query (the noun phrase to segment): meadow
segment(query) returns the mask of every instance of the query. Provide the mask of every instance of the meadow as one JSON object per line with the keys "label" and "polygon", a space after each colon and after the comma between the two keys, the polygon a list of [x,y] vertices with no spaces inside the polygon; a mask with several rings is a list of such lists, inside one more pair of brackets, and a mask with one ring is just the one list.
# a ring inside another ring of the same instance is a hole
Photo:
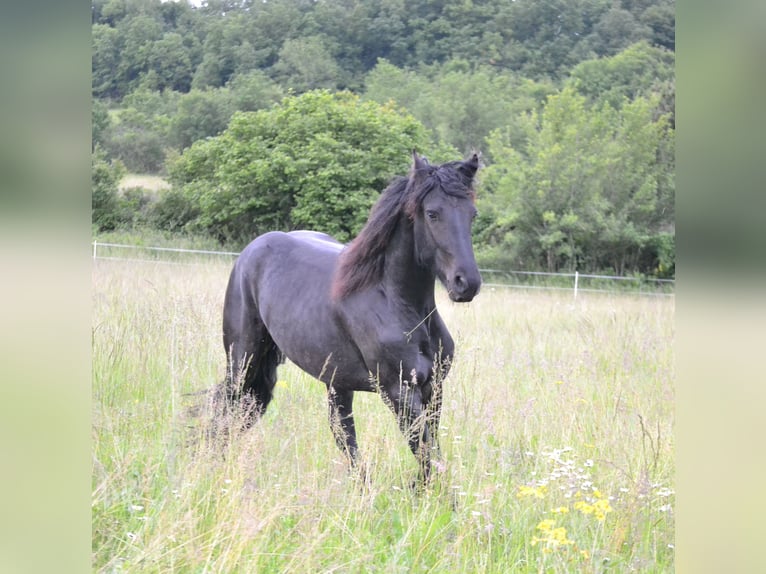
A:
{"label": "meadow", "polygon": [[456,341],[457,355],[444,388],[444,409],[440,434],[442,453],[433,482],[423,493],[409,487],[418,470],[391,413],[376,394],[356,393],[355,416],[366,481],[349,472],[328,428],[325,387],[289,364],[281,367],[275,397],[261,422],[218,449],[199,439],[200,417],[192,416],[202,392],[223,379],[224,357],[220,336],[221,309],[230,263],[177,264],[96,260],[93,265],[92,564],[96,572],[313,572],[469,572],[672,572],[674,568],[674,298],[668,297],[563,293],[486,287],[471,304],[453,304],[440,292],[439,308]]}

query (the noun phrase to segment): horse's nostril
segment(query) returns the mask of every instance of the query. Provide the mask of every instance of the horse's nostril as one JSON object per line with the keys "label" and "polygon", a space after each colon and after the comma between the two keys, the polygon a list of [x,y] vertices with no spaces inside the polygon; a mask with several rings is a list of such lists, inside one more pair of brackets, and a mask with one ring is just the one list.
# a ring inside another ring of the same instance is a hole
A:
{"label": "horse's nostril", "polygon": [[481,281],[480,277],[476,277],[470,272],[466,273],[461,270],[459,272],[455,273],[450,286],[453,300],[462,302],[472,300],[479,287]]}

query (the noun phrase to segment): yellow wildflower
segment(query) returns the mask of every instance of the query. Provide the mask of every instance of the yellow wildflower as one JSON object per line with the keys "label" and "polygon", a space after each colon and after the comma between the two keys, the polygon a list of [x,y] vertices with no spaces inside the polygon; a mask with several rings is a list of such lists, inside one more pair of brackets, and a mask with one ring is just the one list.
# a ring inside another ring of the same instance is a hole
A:
{"label": "yellow wildflower", "polygon": [[563,527],[559,527],[552,530],[550,538],[557,545],[570,545],[575,543],[568,539],[566,529]]}
{"label": "yellow wildflower", "polygon": [[544,498],[547,491],[547,487],[543,485],[543,486],[534,487],[536,486],[519,485],[517,495],[516,493],[517,498],[521,498],[532,497],[542,499]]}
{"label": "yellow wildflower", "polygon": [[557,548],[560,546],[572,545],[575,541],[568,539],[565,527],[556,527],[555,521],[551,519],[547,519],[542,521],[537,525],[536,529],[542,532],[545,536],[541,537],[536,536],[532,538],[531,545],[533,546],[539,543],[543,543],[547,546],[543,551],[549,551],[553,548]]}
{"label": "yellow wildflower", "polygon": [[601,521],[605,520],[606,513],[613,511],[613,509],[606,498],[600,498],[595,502],[592,505],[584,501],[579,501],[575,502],[574,507],[577,510],[586,515],[593,514],[597,520]]}
{"label": "yellow wildflower", "polygon": [[574,508],[584,514],[592,514],[594,510],[592,505],[584,501],[581,500],[574,503]]}
{"label": "yellow wildflower", "polygon": [[536,529],[545,532],[550,532],[555,525],[555,520],[549,519],[545,519],[537,525]]}
{"label": "yellow wildflower", "polygon": [[609,503],[608,499],[599,499],[594,503],[593,508],[594,514],[596,518],[600,521],[604,520],[607,513],[613,510]]}

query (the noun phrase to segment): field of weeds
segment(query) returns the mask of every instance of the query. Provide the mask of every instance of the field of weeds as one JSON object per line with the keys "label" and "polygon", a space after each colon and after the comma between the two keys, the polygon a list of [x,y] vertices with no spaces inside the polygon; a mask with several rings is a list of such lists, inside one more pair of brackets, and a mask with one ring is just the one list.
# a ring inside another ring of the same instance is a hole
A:
{"label": "field of weeds", "polygon": [[230,441],[223,452],[195,439],[200,421],[189,414],[201,395],[188,395],[211,387],[223,378],[225,358],[220,340],[221,311],[229,264],[177,265],[96,260],[93,269],[93,380],[92,563],[97,572],[498,572],[672,572],[674,568],[674,298],[567,294],[487,288],[471,304],[455,304],[440,296],[440,310],[456,341],[455,363],[446,383],[440,439],[443,459],[427,492],[419,493],[409,487],[418,470],[391,413],[377,395],[359,393],[354,404],[360,451],[369,479],[363,483],[350,474],[328,428],[325,387],[289,364],[281,367],[275,397],[264,417],[254,428]]}

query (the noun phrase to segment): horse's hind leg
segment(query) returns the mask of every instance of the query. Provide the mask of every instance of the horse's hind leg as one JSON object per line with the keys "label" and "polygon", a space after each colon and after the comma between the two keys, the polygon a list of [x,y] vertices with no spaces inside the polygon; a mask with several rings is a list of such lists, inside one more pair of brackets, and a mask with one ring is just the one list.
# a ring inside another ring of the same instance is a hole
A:
{"label": "horse's hind leg", "polygon": [[248,294],[242,292],[233,274],[228,287],[224,306],[223,341],[227,357],[226,377],[224,387],[227,408],[235,413],[242,412],[244,416],[243,425],[247,429],[263,414],[270,403],[277,376],[277,366],[283,359],[282,353],[273,340]]}
{"label": "horse's hind leg", "polygon": [[353,391],[340,391],[328,385],[328,396],[330,425],[338,447],[346,454],[352,466],[356,464],[357,452],[358,448],[357,444],[355,427],[352,408],[353,402]]}
{"label": "horse's hind leg", "polygon": [[240,410],[244,416],[243,425],[248,428],[264,413],[272,399],[277,377],[277,368],[282,359],[282,354],[266,330],[262,328],[259,333],[254,333],[255,337],[249,336],[238,343],[233,343],[230,347],[225,385],[227,402],[230,407]]}

